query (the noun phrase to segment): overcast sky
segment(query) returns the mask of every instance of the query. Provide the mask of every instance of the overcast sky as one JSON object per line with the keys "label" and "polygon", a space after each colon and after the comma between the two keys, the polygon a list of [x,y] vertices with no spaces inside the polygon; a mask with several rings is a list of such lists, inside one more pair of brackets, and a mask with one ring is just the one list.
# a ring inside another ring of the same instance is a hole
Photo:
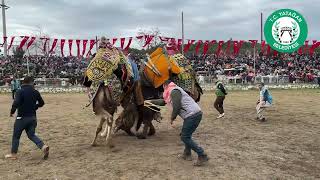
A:
{"label": "overcast sky", "polygon": [[264,19],[277,9],[288,8],[294,9],[302,14],[307,21],[309,29],[308,39],[316,39],[320,40],[320,0],[215,0],[107,0],[6,0],[7,4],[11,8],[7,10],[7,26],[8,36],[15,35],[27,35],[34,34],[40,28],[44,32],[52,37],[63,38],[80,38],[84,39],[102,35],[109,37],[123,37],[136,36],[138,29],[145,29],[157,27],[163,36],[176,37],[181,37],[181,12],[183,9],[185,16],[185,37],[188,39],[196,39],[209,40],[211,39],[224,40],[231,38],[235,39],[260,39],[260,12],[264,12]]}

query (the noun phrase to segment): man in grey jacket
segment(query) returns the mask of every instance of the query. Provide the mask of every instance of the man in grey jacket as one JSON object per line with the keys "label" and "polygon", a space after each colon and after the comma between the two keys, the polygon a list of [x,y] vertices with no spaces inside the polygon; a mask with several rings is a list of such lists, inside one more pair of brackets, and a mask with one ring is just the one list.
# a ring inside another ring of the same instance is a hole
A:
{"label": "man in grey jacket", "polygon": [[179,87],[169,80],[164,83],[164,90],[163,97],[166,104],[172,105],[173,110],[171,116],[171,124],[173,123],[178,115],[184,120],[182,129],[181,134],[181,139],[185,145],[184,153],[178,156],[185,160],[192,161],[191,150],[195,151],[198,155],[198,161],[193,165],[197,166],[201,166],[210,159],[207,156],[202,147],[198,146],[192,139],[192,135],[195,131],[200,123],[202,118],[202,112],[199,106],[183,89]]}

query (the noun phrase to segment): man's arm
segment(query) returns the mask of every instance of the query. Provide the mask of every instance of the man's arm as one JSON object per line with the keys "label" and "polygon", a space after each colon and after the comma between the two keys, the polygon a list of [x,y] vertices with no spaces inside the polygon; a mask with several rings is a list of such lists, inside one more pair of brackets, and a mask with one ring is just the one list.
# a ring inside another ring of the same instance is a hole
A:
{"label": "man's arm", "polygon": [[182,105],[181,106],[182,92],[181,94],[180,90],[175,89],[173,90],[172,91],[170,97],[171,95],[172,106],[173,108],[171,117],[171,121],[174,121],[179,113],[181,109]]}
{"label": "man's arm", "polygon": [[12,105],[11,111],[10,112],[10,116],[12,116],[15,112],[16,110],[20,105],[22,101],[21,98],[22,100],[21,90],[18,90],[16,93],[14,101]]}
{"label": "man's arm", "polygon": [[45,103],[44,102],[44,101],[41,96],[39,92],[37,91],[36,90],[37,96],[37,103],[38,101],[37,106],[37,110],[39,107],[43,107]]}

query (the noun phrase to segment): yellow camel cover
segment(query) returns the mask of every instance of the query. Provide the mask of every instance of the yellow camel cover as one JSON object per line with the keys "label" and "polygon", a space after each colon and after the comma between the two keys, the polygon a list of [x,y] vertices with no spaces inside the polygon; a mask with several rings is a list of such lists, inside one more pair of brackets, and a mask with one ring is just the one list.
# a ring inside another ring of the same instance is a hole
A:
{"label": "yellow camel cover", "polygon": [[[161,86],[165,81],[169,79],[169,69],[171,69],[171,72],[175,74],[179,74],[181,71],[180,67],[178,65],[173,58],[171,58],[166,54],[162,48],[157,48],[150,56],[150,58],[146,65],[144,69],[144,72],[149,81],[153,84],[155,88],[157,88]],[[158,74],[153,71],[157,71],[154,69],[157,69],[161,75],[162,76],[156,75]]]}

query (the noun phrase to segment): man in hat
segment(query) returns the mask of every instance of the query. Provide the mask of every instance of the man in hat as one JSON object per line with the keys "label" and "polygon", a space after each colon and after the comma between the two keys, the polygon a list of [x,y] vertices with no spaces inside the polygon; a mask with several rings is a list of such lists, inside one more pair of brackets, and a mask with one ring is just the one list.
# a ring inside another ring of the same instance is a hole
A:
{"label": "man in hat", "polygon": [[191,150],[195,151],[198,155],[198,161],[193,165],[197,166],[201,166],[210,159],[204,151],[202,147],[198,146],[192,139],[192,135],[195,131],[200,123],[202,118],[202,113],[201,109],[197,103],[181,88],[169,80],[163,84],[164,91],[163,96],[165,103],[171,105],[173,109],[171,116],[171,123],[172,125],[178,115],[184,120],[182,129],[181,134],[181,139],[185,145],[184,153],[178,157],[188,161],[192,161]]}
{"label": "man in hat", "polygon": [[257,112],[257,119],[263,121],[267,120],[266,119],[263,115],[263,111],[267,108],[272,106],[272,100],[273,100],[271,95],[269,91],[265,86],[264,83],[260,83],[258,86],[259,90],[260,90],[259,99],[257,102],[256,110]]}
{"label": "man in hat", "polygon": [[39,92],[34,89],[34,81],[32,77],[26,76],[23,81],[23,84],[21,89],[17,91],[16,96],[11,109],[10,116],[11,118],[17,109],[18,111],[17,116],[14,125],[11,153],[5,156],[6,159],[17,159],[17,153],[18,151],[20,138],[23,131],[25,130],[28,138],[36,144],[38,148],[42,150],[44,155],[43,156],[44,159],[47,159],[49,155],[49,147],[43,143],[41,139],[35,135],[35,131],[37,126],[36,110],[44,105],[44,102]]}

